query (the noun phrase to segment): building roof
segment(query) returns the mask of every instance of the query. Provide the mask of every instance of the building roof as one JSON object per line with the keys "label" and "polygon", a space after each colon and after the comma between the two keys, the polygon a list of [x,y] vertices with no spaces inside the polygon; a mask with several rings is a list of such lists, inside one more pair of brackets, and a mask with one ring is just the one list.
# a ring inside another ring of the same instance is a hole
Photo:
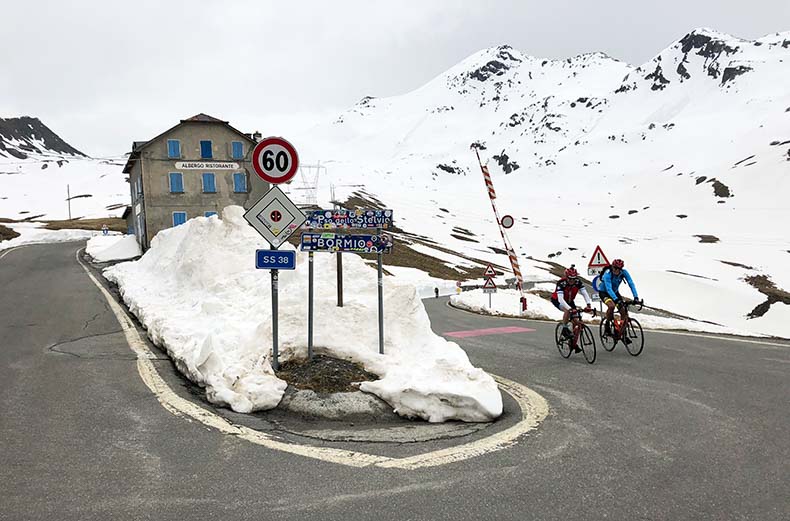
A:
{"label": "building roof", "polygon": [[182,123],[187,122],[202,122],[219,123],[228,124],[228,121],[223,121],[203,113],[201,113],[189,118],[180,120]]}
{"label": "building roof", "polygon": [[133,163],[140,158],[141,151],[161,137],[171,131],[183,124],[196,122],[199,123],[217,123],[225,125],[244,139],[249,143],[255,144],[255,141],[248,135],[234,128],[228,122],[213,117],[204,113],[200,113],[192,117],[180,120],[179,124],[176,125],[147,141],[134,141],[132,147],[132,151],[123,170],[124,175],[130,173]]}

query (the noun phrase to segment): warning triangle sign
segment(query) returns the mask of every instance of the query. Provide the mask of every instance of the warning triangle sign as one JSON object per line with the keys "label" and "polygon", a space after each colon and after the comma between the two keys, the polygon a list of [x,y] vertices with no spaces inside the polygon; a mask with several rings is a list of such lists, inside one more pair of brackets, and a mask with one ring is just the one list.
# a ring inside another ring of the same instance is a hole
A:
{"label": "warning triangle sign", "polygon": [[485,289],[496,289],[496,285],[493,280],[494,279],[488,278],[487,278],[482,288]]}
{"label": "warning triangle sign", "polygon": [[488,278],[497,276],[496,275],[496,273],[491,264],[488,264],[486,269],[484,273],[484,277]]}
{"label": "warning triangle sign", "polygon": [[589,268],[598,267],[604,267],[609,265],[609,261],[604,254],[600,246],[596,246],[596,247],[588,265]]}

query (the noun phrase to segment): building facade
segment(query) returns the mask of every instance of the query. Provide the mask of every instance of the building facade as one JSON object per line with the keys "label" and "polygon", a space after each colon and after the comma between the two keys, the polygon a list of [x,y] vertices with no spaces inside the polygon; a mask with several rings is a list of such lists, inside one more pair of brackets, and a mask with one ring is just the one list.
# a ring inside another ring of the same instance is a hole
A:
{"label": "building facade", "polygon": [[204,114],[199,114],[185,120],[149,141],[133,143],[132,151],[122,172],[129,175],[131,198],[131,209],[128,217],[138,241],[143,249],[148,249],[153,237],[161,230],[179,225],[194,217],[220,215],[223,208],[230,205],[238,205],[248,209],[269,190],[269,185],[254,173],[250,159],[252,150],[259,135],[254,136],[240,132],[226,122]]}

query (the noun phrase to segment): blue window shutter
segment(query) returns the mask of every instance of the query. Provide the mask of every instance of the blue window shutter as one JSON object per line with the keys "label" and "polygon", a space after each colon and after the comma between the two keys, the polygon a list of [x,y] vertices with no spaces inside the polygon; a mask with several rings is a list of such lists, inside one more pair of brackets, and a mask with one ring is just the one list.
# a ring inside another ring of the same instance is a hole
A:
{"label": "blue window shutter", "polygon": [[201,154],[201,158],[205,159],[209,159],[213,158],[212,147],[212,141],[208,140],[200,140]]}
{"label": "blue window shutter", "polygon": [[183,179],[181,173],[172,172],[169,174],[170,184],[170,193],[183,193]]}
{"label": "blue window shutter", "polygon": [[213,211],[208,211],[204,213],[205,217],[209,217],[213,215],[217,215],[217,212]]}
{"label": "blue window shutter", "polygon": [[243,152],[243,143],[241,142],[235,141],[233,142],[232,143],[232,158],[235,159],[241,159],[244,157]]}
{"label": "blue window shutter", "polygon": [[215,177],[213,173],[204,173],[202,177],[203,177],[203,193],[216,193]]}
{"label": "blue window shutter", "polygon": [[185,223],[186,221],[186,212],[173,212],[173,226],[177,226]]}
{"label": "blue window shutter", "polygon": [[239,193],[243,193],[247,192],[246,181],[246,175],[243,173],[234,173],[234,192]]}
{"label": "blue window shutter", "polygon": [[168,148],[168,158],[180,158],[181,154],[180,151],[180,140],[167,140]]}

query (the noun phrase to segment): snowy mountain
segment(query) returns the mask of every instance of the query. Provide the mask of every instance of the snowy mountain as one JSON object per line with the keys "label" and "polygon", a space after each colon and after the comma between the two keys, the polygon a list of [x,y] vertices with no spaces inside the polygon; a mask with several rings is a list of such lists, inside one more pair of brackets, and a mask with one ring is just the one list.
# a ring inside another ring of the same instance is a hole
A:
{"label": "snowy mountain", "polygon": [[[637,68],[596,52],[562,60],[537,59],[505,46],[480,51],[412,93],[390,98],[366,98],[334,120],[294,139],[305,161],[318,160],[327,167],[338,198],[362,192],[394,209],[399,227],[428,241],[413,246],[452,265],[463,264],[466,256],[508,265],[471,144],[475,144],[493,173],[499,212],[515,216],[517,224],[509,233],[530,278],[545,281],[552,263],[583,266],[597,243],[610,258],[623,257],[634,275],[639,292],[649,304],[684,315],[758,333],[789,336],[782,328],[790,319],[790,237],[783,224],[790,215],[784,198],[790,186],[790,33],[781,33],[750,41],[697,28]],[[458,255],[428,248],[433,243]]]}
{"label": "snowy mountain", "polygon": [[88,157],[64,141],[37,118],[23,117],[8,119],[0,118],[0,157],[11,157],[19,159],[26,159],[31,154],[59,154],[83,157]]}
{"label": "snowy mountain", "polygon": [[22,117],[16,118],[0,119],[0,217],[18,220],[42,219],[49,220],[69,218],[69,201],[73,218],[119,216],[129,200],[129,188],[121,171],[124,163],[122,159],[92,159],[64,141],[37,118]]}

